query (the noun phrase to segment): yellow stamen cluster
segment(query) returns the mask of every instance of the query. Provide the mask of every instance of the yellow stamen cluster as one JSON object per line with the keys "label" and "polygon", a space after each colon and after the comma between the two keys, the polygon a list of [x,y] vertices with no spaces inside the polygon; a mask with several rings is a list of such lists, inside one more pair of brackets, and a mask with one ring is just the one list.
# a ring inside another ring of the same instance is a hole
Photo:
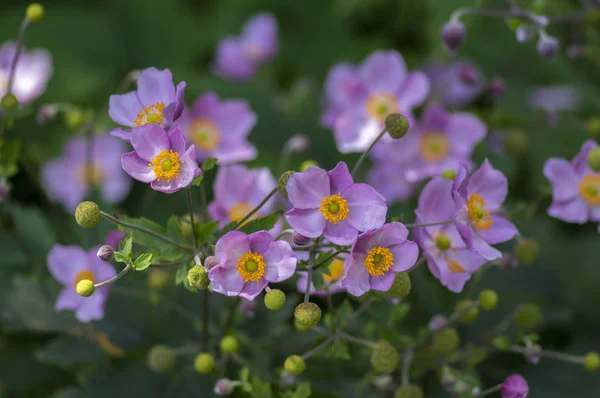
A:
{"label": "yellow stamen cluster", "polygon": [[460,273],[465,271],[465,268],[461,266],[462,265],[458,262],[454,260],[453,260],[448,263],[448,269],[453,273]]}
{"label": "yellow stamen cluster", "polygon": [[326,220],[336,225],[338,222],[346,219],[349,211],[346,200],[342,198],[338,193],[334,195],[328,196],[323,199],[320,206],[320,211],[322,215],[326,218]]}
{"label": "yellow stamen cluster", "polygon": [[590,173],[585,176],[579,183],[579,192],[581,197],[588,202],[588,204],[595,206],[596,205],[600,205],[600,175]]}
{"label": "yellow stamen cluster", "polygon": [[104,179],[104,174],[102,169],[93,165],[87,166],[89,165],[85,165],[80,167],[78,171],[78,179],[82,182],[90,185],[96,187],[101,185]]}
{"label": "yellow stamen cluster", "polygon": [[158,124],[163,125],[165,121],[164,119],[163,112],[165,105],[163,102],[156,102],[158,103],[149,105],[143,109],[139,112],[135,121],[134,120],[134,125],[137,127],[150,123]]}
{"label": "yellow stamen cluster", "polygon": [[220,141],[221,133],[218,127],[210,121],[203,118],[196,118],[191,122],[190,129],[190,140],[200,148],[204,150],[209,151],[216,149]]}
{"label": "yellow stamen cluster", "polygon": [[450,148],[448,137],[443,133],[433,131],[435,132],[428,132],[424,134],[421,139],[419,149],[422,156],[429,162],[438,162],[444,159],[448,155]]}
{"label": "yellow stamen cluster", "polygon": [[472,194],[469,198],[467,204],[467,209],[473,226],[480,229],[487,229],[491,226],[493,221],[489,219],[490,213],[485,207],[485,202],[481,195],[477,194]]}
{"label": "yellow stamen cluster", "polygon": [[375,276],[381,276],[391,268],[393,264],[394,260],[393,254],[391,252],[388,248],[380,247],[373,247],[369,252],[366,258],[364,263],[366,268],[370,275]]}
{"label": "yellow stamen cluster", "polygon": [[[238,221],[245,217],[249,213],[253,210],[253,206],[246,202],[239,202],[232,206],[229,212],[229,217],[230,221]],[[258,212],[254,213],[247,221],[258,218],[259,216]]]}
{"label": "yellow stamen cluster", "polygon": [[265,264],[262,255],[249,251],[241,256],[238,261],[236,268],[238,271],[240,276],[244,281],[245,283],[250,282],[256,282],[260,281],[265,274]]}
{"label": "yellow stamen cluster", "polygon": [[328,282],[336,281],[342,277],[344,270],[344,261],[340,259],[336,258],[328,265],[328,269],[329,275],[324,273],[323,274],[323,279]]}
{"label": "yellow stamen cluster", "polygon": [[379,93],[370,96],[367,101],[367,111],[370,116],[382,122],[384,121],[389,114],[398,112],[398,105],[397,101],[395,97],[389,94],[385,93]]}
{"label": "yellow stamen cluster", "polygon": [[92,271],[87,269],[86,269],[77,273],[75,277],[73,282],[73,286],[76,287],[79,282],[83,280],[89,280],[93,282],[95,282],[95,277]]}
{"label": "yellow stamen cluster", "polygon": [[179,160],[179,153],[171,151],[163,150],[150,162],[153,162],[148,165],[149,168],[153,168],[156,176],[159,181],[164,179],[170,182],[173,179],[177,178],[180,173],[180,169],[182,161]]}

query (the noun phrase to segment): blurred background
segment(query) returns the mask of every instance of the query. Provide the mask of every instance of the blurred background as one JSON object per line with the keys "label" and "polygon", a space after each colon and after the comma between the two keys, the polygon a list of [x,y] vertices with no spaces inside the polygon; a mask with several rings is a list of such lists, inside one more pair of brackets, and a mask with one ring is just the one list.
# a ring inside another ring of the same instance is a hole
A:
{"label": "blurred background", "polygon": [[[466,6],[504,7],[504,1],[432,0],[306,0],[299,2],[275,0],[122,0],[45,1],[46,18],[26,31],[25,47],[47,49],[53,56],[54,73],[47,90],[35,103],[70,102],[95,111],[105,132],[113,127],[107,115],[108,100],[131,70],[152,66],[172,69],[175,82],[187,81],[186,98],[188,105],[205,90],[214,90],[225,98],[245,98],[260,118],[249,138],[259,149],[259,157],[249,165],[268,165],[276,176],[281,146],[294,134],[305,134],[312,140],[308,152],[291,158],[294,169],[309,158],[330,169],[341,159],[353,163],[358,156],[342,156],[336,150],[331,131],[319,126],[323,84],[329,68],[343,60],[358,64],[375,49],[400,50],[410,69],[421,69],[434,62],[451,63],[439,40],[439,30],[456,8]],[[175,375],[155,375],[146,366],[146,350],[155,343],[182,347],[199,339],[200,297],[173,283],[161,290],[148,289],[147,274],[129,275],[112,290],[103,321],[80,325],[71,312],[54,312],[54,302],[61,287],[48,273],[45,257],[54,244],[75,244],[88,248],[102,243],[111,226],[103,221],[97,229],[82,230],[61,206],[49,202],[40,183],[40,165],[59,155],[66,140],[73,135],[61,118],[39,127],[33,106],[28,116],[18,120],[4,135],[22,140],[23,149],[9,202],[0,205],[0,397],[209,397],[217,376],[200,376],[192,370],[193,355],[180,357]],[[571,158],[590,135],[586,125],[600,110],[599,62],[593,57],[599,45],[588,23],[549,31],[564,42],[560,57],[549,63],[536,54],[535,43],[518,44],[513,30],[503,21],[467,16],[468,38],[459,55],[477,66],[487,81],[496,76],[504,77],[507,92],[493,106],[482,99],[469,108],[486,120],[489,132],[524,131],[518,145],[491,150],[489,143],[477,147],[476,162],[488,157],[511,181],[507,209],[523,236],[538,240],[542,253],[537,263],[507,272],[497,267],[487,271],[474,290],[467,288],[461,297],[478,292],[483,287],[495,289],[501,298],[497,310],[483,314],[476,324],[459,329],[464,341],[477,342],[519,304],[534,301],[541,306],[545,321],[540,333],[542,347],[577,354],[600,349],[600,268],[598,264],[600,237],[596,225],[569,225],[550,218],[545,212],[551,198],[541,169],[548,156]],[[210,73],[216,45],[223,36],[238,33],[248,16],[266,10],[279,20],[280,54],[249,83],[232,83]],[[516,354],[495,354],[477,368],[484,385],[498,384],[510,373],[521,373],[528,380],[533,397],[597,397],[600,386],[597,375],[585,372],[578,366],[545,359],[533,366]],[[316,335],[296,333],[290,321],[296,298],[289,294],[286,310],[267,314],[260,299],[252,319],[240,318],[236,330],[254,366],[272,370],[289,354],[308,350]],[[368,355],[362,347],[350,347],[351,359],[328,358],[312,361],[303,377],[313,382],[313,397],[382,397],[364,376],[369,372]],[[451,312],[457,299],[422,267],[413,277],[414,293],[409,296],[410,313],[391,328],[398,334],[413,334],[435,314]],[[151,195],[147,186],[137,182],[127,199],[117,207],[100,204],[104,210],[147,217],[165,225],[170,215],[186,213],[185,195]],[[531,106],[530,94],[537,86],[570,86],[581,99],[575,108],[552,115]],[[26,5],[22,0],[3,0],[0,6],[0,41],[14,40]],[[518,1],[522,8],[534,3],[549,15],[568,12],[578,5],[578,0]],[[447,397],[439,385],[439,376],[432,372],[423,377],[427,397]],[[211,322],[222,323],[228,299],[220,296],[211,301]],[[388,304],[380,303],[371,310],[372,323],[390,325]],[[590,44],[585,57],[569,57],[564,50],[570,43],[586,39]],[[412,221],[415,202],[392,206],[389,215]],[[369,332],[370,324],[356,324],[357,333]],[[284,285],[290,294],[295,291],[295,281]]]}

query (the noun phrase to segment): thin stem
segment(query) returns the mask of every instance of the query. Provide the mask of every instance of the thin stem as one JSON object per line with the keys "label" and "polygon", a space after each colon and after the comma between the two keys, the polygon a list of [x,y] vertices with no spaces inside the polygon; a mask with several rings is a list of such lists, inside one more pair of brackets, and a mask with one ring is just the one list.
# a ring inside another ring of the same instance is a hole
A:
{"label": "thin stem", "polygon": [[202,319],[202,349],[205,353],[208,348],[208,334],[209,312],[209,289],[203,291],[203,296]]}
{"label": "thin stem", "polygon": [[168,267],[178,265],[180,265],[188,262],[194,260],[195,255],[193,255],[183,259],[171,262],[163,263],[159,263],[151,264],[152,267]]}
{"label": "thin stem", "polygon": [[357,319],[360,314],[370,307],[370,306],[374,301],[374,297],[369,297],[362,305],[362,306],[357,309],[354,313],[340,328],[344,329],[352,322],[356,319]]}
{"label": "thin stem", "polygon": [[373,348],[378,346],[376,343],[371,341],[354,336],[348,334],[344,332],[338,332],[338,336],[348,341],[367,346]]}
{"label": "thin stem", "polygon": [[424,223],[420,223],[404,224],[406,228],[411,228],[424,227],[441,225],[445,225],[449,224],[453,222],[453,220],[447,220],[445,221],[440,222]]}
{"label": "thin stem", "polygon": [[207,207],[207,203],[206,190],[204,183],[204,179],[200,185],[201,205],[202,214],[203,222],[206,223],[208,219]]}
{"label": "thin stem", "polygon": [[415,348],[412,344],[406,347],[404,352],[404,356],[402,368],[402,386],[404,387],[408,386],[409,382],[409,374],[410,368],[414,354],[414,350]]}
{"label": "thin stem", "polygon": [[229,311],[226,319],[223,325],[219,340],[223,337],[224,337],[228,329],[232,327],[235,320],[235,316],[239,307],[239,305],[241,300],[238,296],[232,303],[229,309]]}
{"label": "thin stem", "polygon": [[162,241],[184,250],[193,252],[194,248],[189,246],[172,240],[156,232],[143,227],[120,220],[100,210],[100,215],[104,218],[118,225],[128,228],[140,231],[150,235]]}
{"label": "thin stem", "polygon": [[[581,364],[585,361],[583,357],[550,350],[542,350],[541,356],[554,359],[576,364]],[[527,348],[515,345],[509,348],[509,351],[515,353],[525,354]]]}
{"label": "thin stem", "polygon": [[277,192],[277,188],[275,188],[264,198],[262,202],[243,218],[237,223],[233,229],[234,230],[238,229],[241,226],[261,208],[265,205],[268,200]]}
{"label": "thin stem", "polygon": [[312,267],[313,269],[317,269],[325,264],[326,264],[331,260],[343,253],[349,253],[346,251],[337,251],[330,255],[322,261]]}
{"label": "thin stem", "polygon": [[387,131],[384,127],[382,132],[378,135],[365,152],[364,151],[354,167],[351,174],[353,178],[354,178],[356,174],[364,162],[367,156],[372,149],[379,140],[384,136]]}
{"label": "thin stem", "polygon": [[275,240],[277,240],[281,239],[284,235],[289,234],[293,234],[294,230],[292,229],[286,229],[284,230],[278,234]]}
{"label": "thin stem", "polygon": [[475,301],[468,306],[458,312],[453,313],[446,323],[446,327],[433,330],[431,329],[421,335],[421,338],[417,340],[414,344],[415,348],[419,347],[429,339],[437,334],[446,328],[457,322],[460,318],[466,314],[474,308],[480,306],[479,301]]}
{"label": "thin stem", "polygon": [[190,216],[191,228],[194,246],[197,252],[198,248],[198,244],[196,234],[194,216],[192,206],[191,191],[188,187],[188,189],[186,189],[186,196],[189,214]]}
{"label": "thin stem", "polygon": [[301,357],[306,360],[322,351],[324,349],[338,337],[337,335],[333,334],[316,347],[302,355]]}
{"label": "thin stem", "polygon": [[6,91],[7,95],[11,93],[16,73],[16,67],[21,54],[23,45],[24,37],[25,32],[30,22],[30,20],[26,17],[22,22],[19,28],[15,54],[12,61],[8,79]]}
{"label": "thin stem", "polygon": [[463,16],[469,14],[478,15],[488,17],[505,19],[509,18],[513,19],[517,19],[537,25],[539,27],[543,27],[550,23],[579,23],[585,19],[585,12],[578,12],[570,14],[553,16],[551,17],[539,16],[530,11],[521,9],[515,6],[505,10],[495,10],[473,7],[458,8],[451,16],[450,21],[457,21]]}
{"label": "thin stem", "polygon": [[493,393],[498,391],[502,388],[502,384],[498,384],[500,385],[497,385],[477,393],[473,395],[477,397],[482,397]]}
{"label": "thin stem", "polygon": [[99,288],[106,285],[111,284],[119,280],[120,279],[132,269],[131,265],[127,264],[125,268],[118,273],[118,274],[107,280],[99,283],[95,284],[94,285],[95,288]]}
{"label": "thin stem", "polygon": [[309,253],[309,261],[307,267],[307,280],[305,289],[304,302],[304,303],[308,303],[309,300],[310,290],[312,280],[312,276],[314,265],[316,253],[316,248],[318,244],[316,241],[311,250]]}
{"label": "thin stem", "polygon": [[515,312],[513,311],[506,315],[504,319],[500,322],[494,331],[494,335],[500,335],[502,334],[509,328],[513,321]]}

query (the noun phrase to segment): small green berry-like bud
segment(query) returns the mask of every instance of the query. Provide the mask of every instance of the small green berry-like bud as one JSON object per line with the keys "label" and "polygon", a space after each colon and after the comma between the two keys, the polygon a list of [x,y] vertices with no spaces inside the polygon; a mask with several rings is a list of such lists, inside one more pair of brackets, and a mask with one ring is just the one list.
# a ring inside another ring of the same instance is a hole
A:
{"label": "small green berry-like bud", "polygon": [[380,341],[377,346],[372,349],[370,360],[373,368],[376,372],[387,373],[393,372],[397,367],[398,361],[399,359],[397,350],[387,341]]}
{"label": "small green berry-like bud", "polygon": [[409,295],[411,288],[411,280],[409,274],[406,272],[401,272],[396,274],[394,281],[391,287],[387,292],[390,297],[395,298],[403,298]]}
{"label": "small green berry-like bud", "polygon": [[452,169],[447,169],[442,172],[441,176],[446,179],[449,180],[453,181],[456,177],[456,171]]}
{"label": "small green berry-like bud", "polygon": [[528,141],[526,133],[521,129],[512,129],[504,132],[504,147],[506,151],[510,154],[518,156],[524,154],[527,149]]}
{"label": "small green berry-like bud", "polygon": [[239,344],[237,339],[233,336],[225,336],[220,342],[220,349],[222,353],[226,354],[230,354],[237,353],[239,350]]}
{"label": "small green berry-like bud", "polygon": [[168,284],[170,280],[170,273],[163,269],[151,269],[148,276],[148,287],[155,290],[159,290],[165,288]]}
{"label": "small green berry-like bud", "polygon": [[543,321],[542,313],[538,305],[531,303],[527,303],[519,306],[516,311],[514,316],[514,320],[518,327],[526,331],[529,331],[537,329]]}
{"label": "small green berry-like bud", "polygon": [[79,281],[76,286],[76,291],[80,296],[87,297],[91,296],[95,291],[95,289],[94,282],[88,279],[84,279],[80,281]]}
{"label": "small green berry-like bud", "polygon": [[32,3],[27,7],[26,12],[26,16],[30,21],[34,22],[38,22],[42,20],[44,16],[44,8],[41,4],[37,3]]}
{"label": "small green berry-like bud", "polygon": [[13,110],[17,108],[19,104],[19,102],[15,95],[11,93],[7,93],[2,99],[0,103],[1,107],[6,110]]}
{"label": "small green berry-like bud", "polygon": [[283,197],[287,199],[288,197],[287,188],[287,184],[290,177],[295,172],[292,170],[288,170],[281,175],[278,181],[278,185],[277,186],[278,190]]}
{"label": "small green berry-like bud", "polygon": [[474,305],[473,301],[465,299],[466,300],[461,300],[456,304],[455,311],[457,313],[463,313],[468,307],[472,307],[468,311],[461,316],[459,320],[463,323],[469,324],[475,321],[478,315],[478,306]]}
{"label": "small green berry-like bud", "polygon": [[402,387],[401,387],[396,390],[394,394],[394,398],[423,398],[423,393],[420,387],[416,385],[410,384],[409,385]]}
{"label": "small green berry-like bud", "polygon": [[147,357],[147,364],[150,369],[154,372],[159,373],[166,373],[170,371],[174,366],[176,361],[176,355],[173,350],[169,347],[164,345],[156,345],[151,348],[148,352]]}
{"label": "small green berry-like bud", "polygon": [[297,320],[295,318],[294,321],[293,321],[295,329],[299,332],[303,332],[308,330],[311,329],[312,326],[306,326],[299,324]]}
{"label": "small green berry-like bud", "polygon": [[443,250],[448,250],[451,246],[451,241],[447,236],[443,234],[439,234],[437,237],[435,242],[438,249]]}
{"label": "small green berry-like bud", "polygon": [[296,355],[291,356],[287,357],[284,363],[284,369],[289,373],[293,375],[300,375],[304,371],[306,367],[306,363],[304,359],[300,356]]}
{"label": "small green berry-like bud", "polygon": [[600,368],[600,355],[596,352],[589,352],[584,358],[584,362],[583,364],[585,369],[589,371],[594,371]]}
{"label": "small green berry-like bud", "polygon": [[318,164],[316,161],[312,160],[304,160],[300,165],[299,169],[300,171],[304,171],[310,167],[313,166],[318,166]]}
{"label": "small green berry-like bud", "polygon": [[529,238],[525,238],[520,240],[517,244],[514,249],[514,254],[516,259],[519,264],[524,265],[530,265],[534,263],[538,259],[540,251],[539,244],[534,240]]}
{"label": "small green berry-like bud", "polygon": [[503,351],[507,350],[510,348],[511,344],[510,340],[507,337],[503,336],[496,336],[492,341],[492,343],[498,350]]}
{"label": "small green berry-like bud", "polygon": [[265,294],[264,301],[265,305],[268,309],[272,311],[277,311],[284,307],[286,301],[286,297],[284,292],[278,289],[273,289]]}
{"label": "small green berry-like bud", "polygon": [[203,290],[207,289],[209,287],[210,281],[208,277],[208,272],[205,267],[198,265],[193,266],[188,272],[187,276],[190,286]]}
{"label": "small green berry-like bud", "polygon": [[592,149],[588,155],[587,160],[588,164],[592,170],[597,171],[595,172],[600,172],[600,147],[595,147],[597,148]]}
{"label": "small green berry-like bud", "polygon": [[100,210],[97,204],[93,202],[89,201],[84,201],[79,204],[76,209],[75,213],[75,217],[76,221],[81,227],[86,228],[91,228],[95,227],[98,223],[100,219]]}
{"label": "small green berry-like bud", "polygon": [[460,337],[456,329],[452,328],[446,328],[437,333],[433,338],[432,345],[432,349],[443,355],[447,355],[452,353],[456,351],[460,345]]}
{"label": "small green berry-like bud", "polygon": [[204,352],[197,355],[194,362],[194,367],[197,372],[201,374],[207,374],[213,372],[215,365],[215,361],[213,356],[209,353]]}
{"label": "small green berry-like bud", "polygon": [[294,318],[300,326],[304,326],[311,327],[317,324],[321,317],[321,310],[317,304],[310,302],[306,303],[302,303],[297,306],[294,312]]}
{"label": "small green berry-like bud", "polygon": [[396,113],[392,113],[386,117],[385,122],[385,126],[390,136],[395,139],[399,139],[405,136],[410,127],[407,119],[403,115]]}
{"label": "small green berry-like bud", "polygon": [[80,108],[74,107],[68,110],[64,115],[64,120],[67,127],[72,130],[75,131],[79,130],[83,125],[85,120],[84,113]]}
{"label": "small green berry-like bud", "polygon": [[587,129],[590,135],[595,136],[599,136],[600,134],[600,117],[592,117],[594,118],[589,119],[587,123]]}
{"label": "small green berry-like bud", "polygon": [[498,296],[496,292],[492,290],[485,290],[480,293],[479,300],[480,305],[486,310],[491,310],[495,308],[498,302]]}

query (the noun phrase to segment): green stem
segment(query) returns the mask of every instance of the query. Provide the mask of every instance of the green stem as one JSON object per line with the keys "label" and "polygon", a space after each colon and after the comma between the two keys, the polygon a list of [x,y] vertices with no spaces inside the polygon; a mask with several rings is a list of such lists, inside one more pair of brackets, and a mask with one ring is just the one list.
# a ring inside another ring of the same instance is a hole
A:
{"label": "green stem", "polygon": [[482,397],[493,393],[499,391],[502,387],[503,384],[498,384],[500,385],[497,385],[477,393],[473,395],[477,397]]}
{"label": "green stem", "polygon": [[261,208],[267,203],[267,202],[278,190],[279,189],[275,188],[264,198],[262,202],[243,218],[237,223],[233,229],[234,230],[238,229],[240,227]]}
{"label": "green stem", "polygon": [[338,337],[334,334],[329,337],[315,348],[307,352],[301,356],[302,358],[306,360],[322,351],[324,349]]}
{"label": "green stem", "polygon": [[[583,364],[584,360],[584,357],[573,355],[555,351],[549,350],[542,350],[541,356],[575,364]],[[526,353],[526,348],[516,345],[509,348],[509,352],[524,354]]]}
{"label": "green stem", "polygon": [[384,127],[382,132],[378,135],[365,152],[364,151],[354,167],[351,174],[353,178],[354,178],[356,174],[364,162],[367,156],[372,149],[379,140],[384,136],[387,131]]}
{"label": "green stem", "polygon": [[209,297],[210,297],[208,288],[203,291],[203,296],[202,319],[202,349],[205,353],[208,349],[208,340],[209,306]]}
{"label": "green stem", "polygon": [[203,219],[203,223],[205,223],[208,221],[207,204],[206,189],[204,184],[204,180],[203,180],[200,185],[201,205],[202,215]]}
{"label": "green stem", "polygon": [[197,252],[198,248],[198,245],[195,227],[195,222],[192,207],[191,191],[188,187],[186,190],[186,196],[191,225],[192,234],[194,246]]}
{"label": "green stem", "polygon": [[111,284],[119,280],[120,279],[132,269],[131,265],[127,264],[125,268],[122,270],[116,275],[109,279],[99,283],[95,284],[94,285],[95,288],[99,288],[106,285]]}
{"label": "green stem", "polygon": [[402,386],[404,387],[408,386],[409,382],[409,378],[410,368],[414,355],[414,351],[415,347],[412,345],[410,345],[405,348],[402,369]]}
{"label": "green stem", "polygon": [[354,336],[348,334],[342,331],[338,332],[338,336],[346,340],[359,344],[373,348],[378,346],[376,343],[371,341]]}
{"label": "green stem", "polygon": [[188,262],[194,260],[195,255],[193,255],[183,259],[171,262],[163,263],[159,263],[151,264],[152,267],[168,267],[178,265],[180,265]]}

